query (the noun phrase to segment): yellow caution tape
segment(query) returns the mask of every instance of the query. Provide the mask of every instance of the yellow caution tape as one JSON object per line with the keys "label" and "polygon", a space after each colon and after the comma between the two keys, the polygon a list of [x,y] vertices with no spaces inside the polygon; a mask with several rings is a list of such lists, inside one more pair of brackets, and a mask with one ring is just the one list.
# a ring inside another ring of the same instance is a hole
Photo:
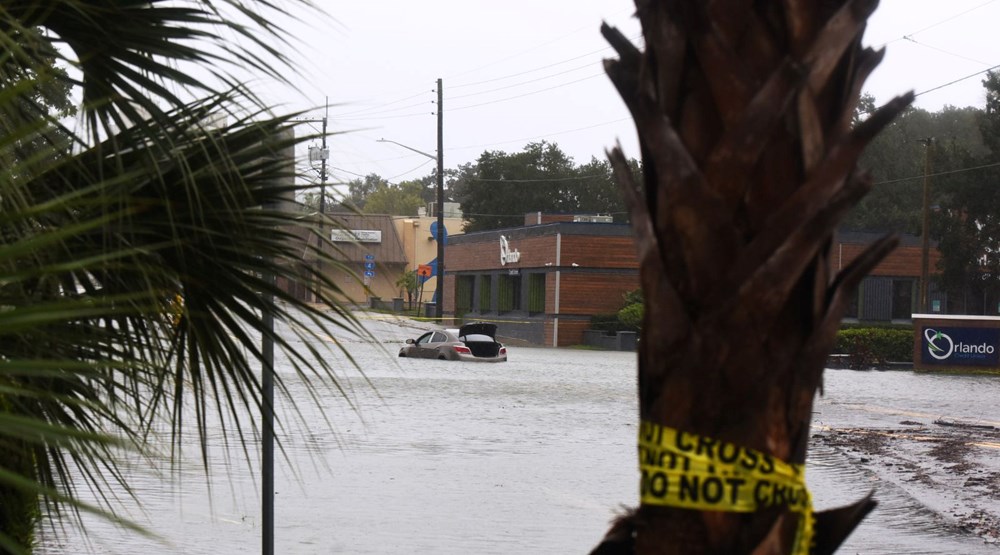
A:
{"label": "yellow caution tape", "polygon": [[805,483],[805,465],[791,464],[755,450],[642,420],[640,424],[638,446],[641,477],[641,504],[702,510],[734,512],[753,512],[763,509],[781,506],[800,515],[793,555],[808,555],[812,544],[814,521],[811,498]]}

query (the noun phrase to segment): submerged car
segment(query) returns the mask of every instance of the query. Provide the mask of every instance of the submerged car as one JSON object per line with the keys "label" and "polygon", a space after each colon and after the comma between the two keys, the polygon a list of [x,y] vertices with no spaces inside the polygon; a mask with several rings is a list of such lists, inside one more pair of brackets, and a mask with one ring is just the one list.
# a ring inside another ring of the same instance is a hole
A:
{"label": "submerged car", "polygon": [[463,325],[460,329],[433,330],[428,332],[415,339],[407,339],[405,346],[400,349],[398,356],[404,357],[487,362],[503,362],[507,360],[507,352],[505,347],[495,339],[497,325],[486,322],[478,322]]}

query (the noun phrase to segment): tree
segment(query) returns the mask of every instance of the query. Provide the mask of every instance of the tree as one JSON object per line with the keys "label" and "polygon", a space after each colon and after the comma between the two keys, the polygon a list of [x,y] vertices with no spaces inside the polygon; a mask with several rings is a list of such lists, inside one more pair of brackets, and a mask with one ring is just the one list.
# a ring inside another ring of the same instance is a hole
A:
{"label": "tree", "polygon": [[[290,67],[282,53],[283,31],[270,22],[285,18],[269,3],[193,1],[181,4],[143,1],[36,0],[3,6],[0,19],[6,54],[0,62],[0,113],[3,168],[0,172],[0,513],[0,551],[18,553],[30,550],[35,520],[88,511],[107,515],[117,490],[131,491],[118,463],[122,451],[147,453],[146,435],[154,422],[171,422],[173,454],[179,455],[180,436],[193,426],[201,438],[203,458],[217,429],[207,430],[208,412],[218,412],[227,436],[247,445],[261,430],[234,417],[244,411],[259,413],[264,403],[259,369],[266,363],[259,337],[273,340],[311,389],[337,380],[324,355],[297,350],[266,324],[265,313],[298,329],[329,333],[333,326],[364,333],[357,321],[338,303],[339,285],[299,263],[303,255],[323,256],[296,233],[302,213],[285,207],[298,190],[288,153],[295,147],[295,114],[276,116],[232,74],[235,68],[282,80]],[[82,101],[82,132],[64,126],[59,109],[37,91],[76,88]],[[319,304],[306,304],[275,286],[272,276],[308,284]],[[98,507],[81,502],[76,492],[91,490],[106,501]],[[275,377],[275,390],[294,406],[281,378]],[[75,76],[50,69],[53,61],[75,68]],[[194,421],[180,419],[193,406]]]}
{"label": "tree", "polygon": [[389,182],[377,174],[369,174],[362,178],[352,180],[348,182],[348,196],[345,202],[363,210],[367,201],[368,197],[378,190],[385,187],[389,186]]}
{"label": "tree", "polygon": [[371,214],[385,214],[407,216],[416,216],[418,209],[424,206],[425,202],[421,197],[423,186],[419,181],[410,181],[397,184],[387,184],[378,187],[367,196],[364,201],[364,212]]}
{"label": "tree", "polygon": [[[571,159],[555,145],[544,142],[527,144],[522,152],[513,154],[497,151],[485,151],[474,165],[468,165],[460,169],[454,183],[454,196],[461,204],[463,213],[467,221],[466,232],[518,226],[523,224],[525,214],[538,211],[550,213],[613,213],[619,221],[627,221],[627,215],[608,163],[594,159],[584,166],[576,166]],[[632,160],[633,168],[638,169],[638,163]]]}
{"label": "tree", "polygon": [[[306,210],[315,212],[319,210],[321,196],[319,190],[310,190],[301,193],[301,204]],[[325,193],[325,201],[324,205],[327,210],[337,205],[340,201],[334,193],[333,186],[327,185]]]}
{"label": "tree", "polygon": [[646,50],[641,52],[621,32],[606,26],[601,29],[620,57],[605,62],[606,71],[631,112],[639,135],[643,174],[637,181],[620,148],[609,154],[632,217],[640,263],[640,282],[646,301],[638,358],[640,507],[617,521],[595,553],[832,553],[874,504],[869,497],[843,508],[814,514],[803,476],[813,402],[847,302],[862,278],[896,243],[890,236],[876,243],[839,274],[828,265],[832,233],[848,211],[871,187],[871,179],[855,166],[869,141],[913,100],[912,94],[897,98],[852,128],[851,122],[864,80],[881,59],[881,54],[861,46],[861,35],[875,2],[791,0],[780,2],[711,1],[636,2]]}
{"label": "tree", "polygon": [[408,305],[412,310],[414,296],[419,290],[421,284],[416,271],[414,270],[407,270],[397,280],[395,284],[400,290],[406,292],[408,299]]}
{"label": "tree", "polygon": [[[844,226],[853,229],[920,234],[922,218],[922,178],[925,166],[925,141],[932,137],[938,146],[931,152],[933,157],[931,166],[934,172],[951,170],[966,151],[970,156],[982,156],[986,151],[978,127],[980,110],[973,108],[956,108],[948,106],[937,113],[910,107],[872,141],[862,157],[861,164],[870,170],[875,184],[872,191],[853,209],[845,220]],[[934,186],[932,204],[939,205],[943,198],[942,189]]]}
{"label": "tree", "polygon": [[[576,201],[576,206],[573,210],[585,213],[600,213],[612,215],[615,222],[620,223],[628,222],[628,212],[621,195],[610,163],[606,160],[601,160],[592,157],[591,161],[578,167],[577,171],[581,178],[578,188],[574,189],[572,193]],[[637,176],[641,175],[640,163],[634,159],[630,159],[629,164],[633,174]]]}
{"label": "tree", "polygon": [[996,73],[989,72],[983,82],[986,91],[987,103],[985,112],[976,111],[977,121],[973,128],[981,132],[988,154],[963,149],[954,142],[934,145],[934,172],[946,174],[932,178],[933,188],[939,192],[940,209],[934,212],[933,233],[939,240],[938,246],[941,257],[939,264],[941,287],[948,293],[949,311],[970,314],[997,314],[1000,300],[1000,200],[1000,190],[996,187],[1000,174],[995,164],[1000,154],[1000,115],[997,111],[1000,82]]}

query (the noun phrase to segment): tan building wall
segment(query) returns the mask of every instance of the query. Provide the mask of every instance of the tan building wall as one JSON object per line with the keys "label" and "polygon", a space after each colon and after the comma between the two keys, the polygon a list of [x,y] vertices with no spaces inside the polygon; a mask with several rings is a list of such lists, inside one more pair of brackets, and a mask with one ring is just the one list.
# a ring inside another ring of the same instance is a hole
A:
{"label": "tan building wall", "polygon": [[[400,239],[407,263],[403,271],[416,270],[420,264],[428,264],[437,258],[437,244],[431,233],[431,224],[437,221],[435,217],[395,217],[393,221],[397,234]],[[418,300],[415,296],[414,301],[425,302],[431,302],[437,286],[437,277],[433,276],[424,283],[422,295]],[[451,218],[447,217],[443,220],[448,237],[461,234],[464,223],[463,218]],[[447,273],[449,260],[446,255],[445,260],[445,268]],[[392,279],[394,283],[399,276]]]}

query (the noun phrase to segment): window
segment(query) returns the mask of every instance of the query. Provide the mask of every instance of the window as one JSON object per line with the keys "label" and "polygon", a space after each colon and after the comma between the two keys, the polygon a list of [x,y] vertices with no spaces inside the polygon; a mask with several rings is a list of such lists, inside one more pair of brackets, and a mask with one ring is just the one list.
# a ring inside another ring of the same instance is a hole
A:
{"label": "window", "polygon": [[492,276],[488,275],[481,275],[479,278],[480,283],[479,296],[479,312],[482,313],[493,311],[492,302]]}
{"label": "window", "polygon": [[545,287],[546,275],[542,273],[533,273],[528,275],[528,312],[535,314],[540,313],[545,311]]}
{"label": "window", "polygon": [[847,301],[844,314],[844,318],[857,319],[859,316],[860,292],[860,285],[851,295]]}
{"label": "window", "polygon": [[469,276],[458,276],[456,284],[456,303],[455,307],[456,317],[460,318],[466,313],[471,311],[473,306],[473,293],[475,276],[467,275]]}
{"label": "window", "polygon": [[521,309],[520,304],[521,282],[520,275],[500,275],[498,281],[498,312],[507,312]]}
{"label": "window", "polygon": [[892,306],[891,319],[898,320],[910,319],[912,315],[913,309],[914,285],[916,280],[910,279],[894,279],[892,283]]}

